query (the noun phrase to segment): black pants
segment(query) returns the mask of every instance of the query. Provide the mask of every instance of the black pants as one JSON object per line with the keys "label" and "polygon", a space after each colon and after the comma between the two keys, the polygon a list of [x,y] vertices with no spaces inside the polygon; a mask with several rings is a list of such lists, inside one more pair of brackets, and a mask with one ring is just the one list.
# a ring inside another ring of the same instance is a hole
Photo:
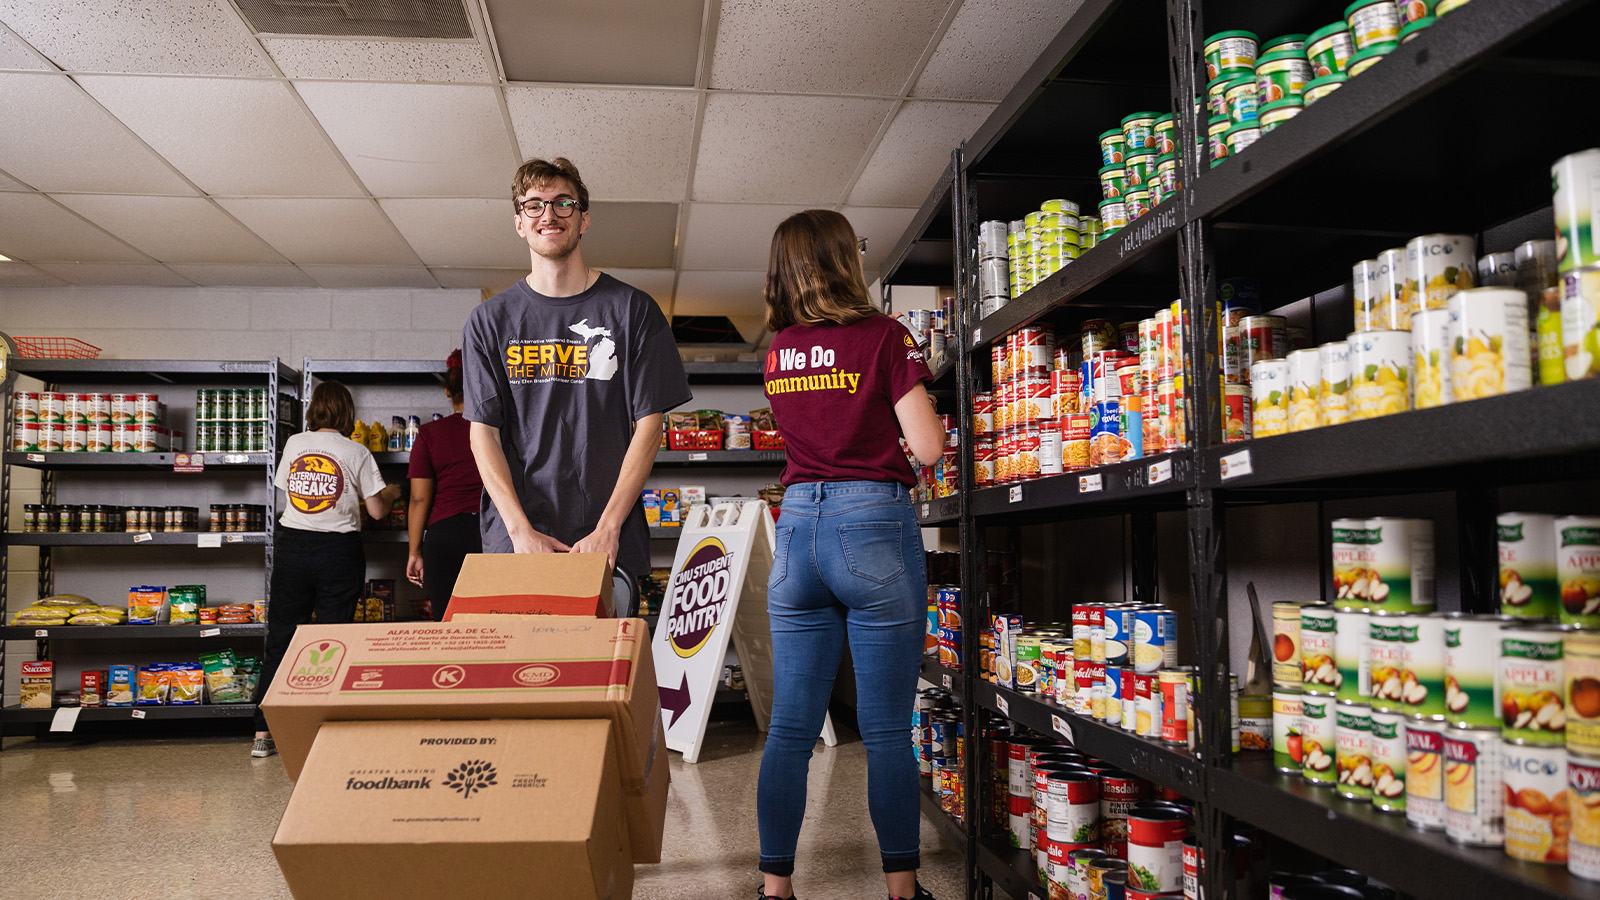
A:
{"label": "black pants", "polygon": [[[309,622],[314,612],[319,624],[346,623],[351,621],[365,581],[366,568],[364,550],[359,533],[326,533],[280,527],[277,531],[267,619],[267,633],[260,681],[254,699],[258,705],[281,663],[299,625]],[[259,707],[255,715],[255,727],[259,732],[269,729]]]}
{"label": "black pants", "polygon": [[441,622],[466,555],[482,552],[478,513],[462,513],[441,520],[430,525],[425,529],[422,547],[424,580],[424,588],[429,599],[434,620]]}

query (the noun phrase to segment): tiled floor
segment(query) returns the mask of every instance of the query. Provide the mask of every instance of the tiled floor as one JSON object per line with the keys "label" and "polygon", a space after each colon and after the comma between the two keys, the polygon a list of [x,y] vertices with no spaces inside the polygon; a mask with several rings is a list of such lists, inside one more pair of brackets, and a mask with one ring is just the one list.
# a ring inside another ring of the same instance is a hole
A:
{"label": "tiled floor", "polygon": [[[166,740],[70,742],[9,738],[0,754],[0,898],[124,900],[288,900],[269,842],[293,787],[278,760],[251,761],[246,737],[189,737]],[[762,738],[748,719],[712,723],[698,765],[686,765],[674,753],[663,863],[638,867],[634,897],[648,900],[751,900],[759,883],[755,793]],[[796,894],[803,900],[849,900],[885,897],[865,796],[865,751],[857,738],[846,733],[837,748],[818,747],[811,769],[808,812],[797,859]],[[962,855],[924,819],[922,883],[943,900],[963,896]]]}

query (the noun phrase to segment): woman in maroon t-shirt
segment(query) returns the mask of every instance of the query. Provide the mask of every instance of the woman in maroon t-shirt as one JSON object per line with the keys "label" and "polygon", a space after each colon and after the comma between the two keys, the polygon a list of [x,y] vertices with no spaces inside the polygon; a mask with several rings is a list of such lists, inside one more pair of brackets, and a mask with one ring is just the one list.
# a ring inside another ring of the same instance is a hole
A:
{"label": "woman in maroon t-shirt", "polygon": [[463,381],[462,354],[458,348],[447,358],[446,389],[454,411],[452,415],[423,425],[412,448],[409,466],[410,496],[408,515],[409,549],[406,571],[408,580],[426,589],[434,621],[441,621],[466,554],[483,552],[479,530],[479,515],[483,485],[469,444],[469,424],[463,417]]}
{"label": "woman in maroon t-shirt", "polygon": [[758,900],[791,898],[794,854],[804,813],[809,760],[823,721],[846,639],[850,643],[858,684],[858,722],[868,756],[868,799],[890,898],[932,899],[915,881],[919,861],[919,775],[906,724],[912,716],[925,632],[926,582],[922,541],[908,491],[916,479],[900,443],[902,433],[915,457],[929,465],[942,453],[946,437],[923,384],[931,377],[918,343],[901,324],[878,311],[868,298],[853,228],[843,215],[811,209],[782,221],[772,239],[766,288],[767,326],[775,335],[765,363],[764,386],[787,449],[783,502],[768,593],[774,666],[774,701],[757,791],[763,883]]}

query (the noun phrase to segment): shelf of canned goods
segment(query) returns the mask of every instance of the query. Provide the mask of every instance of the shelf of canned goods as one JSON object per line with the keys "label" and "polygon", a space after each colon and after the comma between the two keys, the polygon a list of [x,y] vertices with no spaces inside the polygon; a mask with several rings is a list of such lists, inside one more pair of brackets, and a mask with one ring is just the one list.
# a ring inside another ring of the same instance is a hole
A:
{"label": "shelf of canned goods", "polygon": [[[0,611],[13,593],[18,547],[37,554],[36,584],[16,596],[57,594],[57,578],[90,552],[73,549],[151,546],[153,557],[171,561],[176,548],[260,547],[262,597],[270,581],[273,562],[272,532],[265,526],[275,515],[273,470],[281,441],[298,426],[299,373],[274,358],[264,360],[12,359],[11,365],[25,380],[6,398],[4,452],[0,457],[0,511],[23,528],[0,536]],[[4,627],[4,640],[37,639],[36,654],[51,654],[51,642],[95,638],[93,645],[110,647],[122,640],[203,640],[217,634],[260,641],[265,626],[76,626],[48,628]],[[264,498],[264,502],[181,506],[181,492],[204,490],[216,479]],[[149,719],[249,716],[253,707],[229,705],[145,709]],[[105,501],[158,491],[165,506],[113,503],[59,504],[62,488],[71,493],[106,490]],[[14,481],[22,469],[37,478],[39,503],[16,504]],[[10,723],[48,722],[52,710],[5,710],[1,718]],[[119,721],[130,716],[123,710],[84,709],[84,721]],[[127,584],[150,577],[132,569],[131,555]],[[239,560],[253,568],[253,551]],[[112,557],[94,557],[98,569]]]}
{"label": "shelf of canned goods", "polygon": [[[1430,898],[1491,896],[1600,898],[1600,645],[1600,424],[1600,208],[1586,192],[1600,173],[1600,120],[1571,121],[1568,91],[1600,88],[1590,45],[1600,12],[1589,0],[1352,2],[1336,22],[1321,3],[1170,0],[1163,18],[1142,4],[1088,0],[962,148],[883,268],[884,284],[939,284],[941,259],[954,275],[961,492],[934,522],[960,528],[959,613],[940,613],[941,659],[922,668],[937,693],[918,719],[961,723],[960,757],[936,754],[962,817],[973,896],[1235,896]],[[1102,834],[1094,847],[1057,828],[1057,806],[1030,781],[1073,783],[1111,764],[1181,807],[1183,866],[1158,872]],[[1149,634],[1122,631],[1169,597],[1178,656],[1151,666]],[[1500,103],[1541,135],[1533,144],[1462,112]],[[1261,578],[1277,629],[1253,618],[1240,586]],[[1254,656],[1227,633],[1256,634]],[[1079,608],[1099,620],[1080,636]],[[1021,560],[997,572],[996,551]]]}

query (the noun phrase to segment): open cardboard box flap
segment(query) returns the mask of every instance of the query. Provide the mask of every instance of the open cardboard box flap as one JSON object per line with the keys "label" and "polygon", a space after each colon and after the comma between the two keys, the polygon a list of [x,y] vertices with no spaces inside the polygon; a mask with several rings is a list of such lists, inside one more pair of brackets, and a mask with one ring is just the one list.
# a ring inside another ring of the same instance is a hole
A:
{"label": "open cardboard box flap", "polygon": [[604,553],[503,554],[470,554],[466,556],[444,616],[447,622],[464,613],[608,617],[614,615],[611,573]]}

